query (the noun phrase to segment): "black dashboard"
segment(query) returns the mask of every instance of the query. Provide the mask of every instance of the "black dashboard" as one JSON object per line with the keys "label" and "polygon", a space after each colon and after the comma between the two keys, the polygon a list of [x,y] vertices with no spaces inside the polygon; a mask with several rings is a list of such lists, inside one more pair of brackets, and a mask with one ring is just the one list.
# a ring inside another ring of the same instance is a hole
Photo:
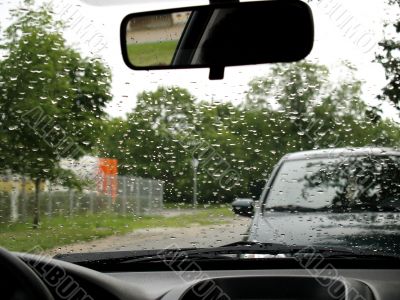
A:
{"label": "black dashboard", "polygon": [[184,300],[195,299],[208,299],[255,300],[262,299],[266,300],[279,299],[285,300],[290,299],[294,300],[307,299],[311,300],[348,299],[366,300],[373,299],[400,299],[400,270],[338,270],[340,274],[336,277],[331,277],[322,269],[319,277],[315,277],[305,270],[287,270],[281,270],[209,271],[205,273],[192,273],[193,278],[200,277],[206,277],[206,279],[191,282],[184,279],[178,274],[169,272],[121,273],[107,274],[128,284],[134,283],[139,285],[151,299],[161,299],[165,300],[180,299]]}
{"label": "black dashboard", "polygon": [[[334,264],[326,261],[317,268],[290,268],[291,262],[281,269],[273,260],[240,260],[239,264],[231,263],[231,269],[222,266],[217,263],[201,263],[193,262],[186,265],[184,269],[166,269],[157,264],[148,264],[148,270],[142,267],[134,271],[120,270],[109,270],[97,271],[63,261],[24,255],[23,260],[32,267],[48,287],[55,299],[91,299],[126,300],[130,299],[153,300],[266,300],[329,300],[333,299],[354,300],[379,300],[400,299],[400,268],[399,263],[382,262],[371,260],[363,261],[363,268],[352,268],[350,263],[347,267],[343,262]],[[268,264],[272,267],[267,268]]]}

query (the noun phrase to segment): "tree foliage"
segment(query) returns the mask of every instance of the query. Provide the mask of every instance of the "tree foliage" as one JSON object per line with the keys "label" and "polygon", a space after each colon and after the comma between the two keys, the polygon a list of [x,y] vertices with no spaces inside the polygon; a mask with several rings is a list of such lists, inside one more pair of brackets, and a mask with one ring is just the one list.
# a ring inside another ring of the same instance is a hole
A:
{"label": "tree foliage", "polygon": [[26,1],[21,7],[12,12],[13,23],[6,29],[1,47],[5,54],[0,62],[0,118],[1,134],[0,167],[2,172],[10,171],[14,174],[28,176],[38,182],[44,180],[58,180],[67,185],[77,185],[78,181],[74,178],[73,173],[61,168],[59,163],[62,158],[77,158],[92,150],[96,143],[101,119],[105,116],[104,109],[111,96],[109,92],[111,83],[109,71],[99,59],[92,59],[83,57],[68,45],[62,35],[63,24],[53,19],[50,6],[45,4],[37,8],[32,1]]}
{"label": "tree foliage", "polygon": [[[382,100],[388,100],[400,111],[400,58],[399,54],[400,48],[400,40],[398,36],[400,32],[400,21],[396,19],[391,23],[386,24],[386,37],[379,43],[382,51],[377,56],[377,61],[384,67],[387,81],[387,85],[383,89],[382,93],[378,98]],[[398,14],[400,5],[400,0],[388,0],[389,3]]]}
{"label": "tree foliage", "polygon": [[[124,119],[113,120],[109,122],[109,131],[104,143],[104,152],[119,159],[124,173],[155,178],[166,181],[166,200],[191,202],[193,172],[190,161],[195,157],[201,161],[198,172],[199,186],[199,200],[205,203],[230,201],[236,196],[258,196],[256,190],[265,182],[273,167],[282,156],[290,152],[333,147],[352,147],[372,145],[389,146],[394,145],[399,138],[399,129],[389,121],[370,117],[369,108],[361,99],[361,82],[354,77],[354,68],[346,62],[343,66],[343,77],[335,80],[330,76],[327,67],[305,61],[300,63],[275,65],[265,77],[255,78],[250,84],[248,93],[242,104],[237,105],[227,102],[200,101],[191,96],[188,91],[177,87],[160,88],[153,92],[145,92],[139,95],[136,109]],[[224,184],[224,174],[230,171],[238,175],[231,186]],[[120,141],[117,150],[113,146],[116,140]]]}

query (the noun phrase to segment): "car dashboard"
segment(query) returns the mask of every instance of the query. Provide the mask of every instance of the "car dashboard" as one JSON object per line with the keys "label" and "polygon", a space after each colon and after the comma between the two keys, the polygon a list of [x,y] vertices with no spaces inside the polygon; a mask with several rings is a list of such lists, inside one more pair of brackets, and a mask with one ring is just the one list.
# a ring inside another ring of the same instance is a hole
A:
{"label": "car dashboard", "polygon": [[130,299],[153,300],[274,300],[299,300],[303,299],[314,300],[328,300],[332,299],[353,300],[379,300],[400,299],[400,268],[398,260],[394,263],[387,261],[381,262],[372,260],[359,262],[363,267],[359,268],[355,263],[344,266],[348,263],[336,264],[338,268],[328,261],[311,268],[305,268],[293,267],[293,261],[277,260],[243,260],[223,263],[213,262],[206,263],[193,261],[183,263],[176,260],[172,266],[166,263],[147,264],[147,270],[143,266],[129,271],[122,268],[101,268],[94,270],[68,262],[25,255],[23,259],[28,265],[32,267],[47,286],[53,295],[54,299],[91,299],[126,300]]}

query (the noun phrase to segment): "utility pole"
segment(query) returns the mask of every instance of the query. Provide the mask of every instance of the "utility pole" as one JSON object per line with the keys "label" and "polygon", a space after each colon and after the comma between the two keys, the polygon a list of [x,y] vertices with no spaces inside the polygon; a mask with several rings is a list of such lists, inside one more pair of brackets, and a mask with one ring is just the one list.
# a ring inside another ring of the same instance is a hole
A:
{"label": "utility pole", "polygon": [[192,163],[194,175],[193,178],[193,207],[196,207],[197,205],[197,172],[199,164],[199,160],[194,158],[193,157]]}

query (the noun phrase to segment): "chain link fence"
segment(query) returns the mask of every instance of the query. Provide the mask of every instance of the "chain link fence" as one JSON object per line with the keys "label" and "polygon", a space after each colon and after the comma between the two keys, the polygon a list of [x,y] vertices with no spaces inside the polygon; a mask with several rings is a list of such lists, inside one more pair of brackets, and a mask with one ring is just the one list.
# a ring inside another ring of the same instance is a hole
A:
{"label": "chain link fence", "polygon": [[[81,192],[47,184],[41,185],[40,200],[40,210],[41,214],[49,217],[56,216],[71,216],[77,214],[91,213],[95,214],[108,212],[126,215],[146,215],[159,214],[163,209],[163,182],[161,181],[137,177],[117,176],[116,181],[117,192],[113,195],[93,190],[85,190]],[[23,185],[20,178],[2,178],[0,181],[0,224],[12,221],[22,221],[32,219],[34,208],[34,194],[33,185],[28,181]]]}

